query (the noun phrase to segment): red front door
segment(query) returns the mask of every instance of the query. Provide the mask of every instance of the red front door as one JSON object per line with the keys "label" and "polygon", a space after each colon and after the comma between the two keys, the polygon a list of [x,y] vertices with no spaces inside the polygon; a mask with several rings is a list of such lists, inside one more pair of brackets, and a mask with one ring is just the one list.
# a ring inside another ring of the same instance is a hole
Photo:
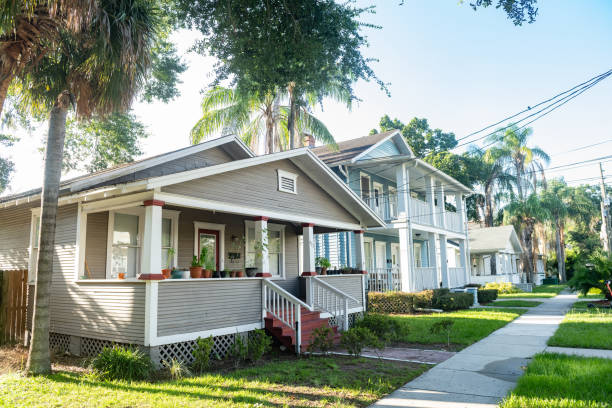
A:
{"label": "red front door", "polygon": [[203,247],[207,247],[213,251],[214,257],[214,262],[216,270],[219,270],[219,258],[220,260],[219,251],[220,246],[219,243],[219,231],[216,230],[200,229],[198,231],[198,257],[201,252]]}

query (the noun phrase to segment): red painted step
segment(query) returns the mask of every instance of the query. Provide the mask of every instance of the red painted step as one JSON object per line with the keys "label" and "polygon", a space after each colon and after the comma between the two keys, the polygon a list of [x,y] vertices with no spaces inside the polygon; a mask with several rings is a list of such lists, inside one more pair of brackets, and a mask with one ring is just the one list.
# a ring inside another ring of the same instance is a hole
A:
{"label": "red painted step", "polygon": [[[329,318],[320,318],[320,312],[312,312],[302,307],[301,314],[301,351],[307,351],[308,347],[311,343],[315,329],[321,327],[328,327],[332,329],[334,333],[333,344],[339,344],[340,338],[337,328],[329,326]],[[293,329],[289,327],[278,319],[268,313],[268,315],[264,320],[266,329],[269,333],[280,341],[280,343],[289,348],[295,349],[295,333]]]}

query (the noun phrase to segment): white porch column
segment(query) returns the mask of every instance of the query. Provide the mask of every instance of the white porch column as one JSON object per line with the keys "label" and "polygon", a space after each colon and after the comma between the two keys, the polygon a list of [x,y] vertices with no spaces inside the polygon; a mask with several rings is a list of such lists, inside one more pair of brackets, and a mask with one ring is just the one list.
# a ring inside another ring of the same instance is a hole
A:
{"label": "white porch column", "polygon": [[448,272],[447,249],[447,237],[443,234],[439,234],[440,256],[440,265],[442,280],[442,287],[447,288],[449,287],[450,281]]}
{"label": "white porch column", "polygon": [[466,218],[465,217],[465,210],[463,198],[463,194],[458,193],[456,195],[455,193],[456,209],[457,213],[461,221],[461,231],[459,232],[464,232],[466,227],[465,222]]}
{"label": "white porch column", "polygon": [[438,203],[437,208],[437,216],[439,220],[439,227],[446,230],[446,217],[445,200],[444,187],[442,183],[437,183],[436,195],[437,203]]}
{"label": "white porch column", "polygon": [[367,274],[365,255],[364,236],[364,232],[365,231],[361,230],[354,231],[355,245],[355,255],[356,263],[355,268],[363,274]]}
{"label": "white porch column", "polygon": [[162,231],[162,211],[163,201],[155,200],[148,200],[143,202],[145,209],[144,229],[142,246],[141,247],[141,274],[139,279],[149,280],[164,279],[161,273],[162,265],[161,261]]}
{"label": "white porch column", "polygon": [[315,253],[314,226],[314,224],[308,223],[302,224],[303,240],[303,249],[302,260],[303,258],[302,274],[301,276],[316,276]]}
{"label": "white porch column", "polygon": [[469,282],[470,275],[469,274],[470,270],[469,266],[469,262],[467,260],[468,253],[467,252],[466,240],[464,239],[460,239],[462,240],[459,240],[460,257],[461,267],[465,269],[464,270],[465,278],[466,282]]}
{"label": "white porch column", "polygon": [[428,243],[429,267],[433,267],[437,277],[436,286],[440,285],[440,279],[438,279],[439,275],[438,270],[438,263],[436,245],[436,240],[437,242],[436,235],[438,234],[432,233],[428,233]]}
{"label": "white porch column", "polygon": [[414,274],[416,271],[414,264],[414,259],[412,239],[412,224],[410,218],[411,214],[409,189],[410,189],[408,168],[404,162],[396,167],[396,179],[398,199],[398,218],[399,226],[398,230],[399,234],[400,254],[400,272],[401,290],[405,292],[413,291],[415,286],[414,279]]}
{"label": "white porch column", "polygon": [[433,226],[437,226],[438,222],[435,218],[439,217],[436,210],[435,201],[435,196],[434,179],[430,176],[425,176],[424,178],[426,198],[427,204],[428,202],[430,224]]}
{"label": "white porch column", "polygon": [[268,230],[267,223],[269,218],[264,216],[259,216],[254,219],[255,244],[256,246],[255,266],[257,270],[256,276],[261,277],[271,277],[269,265],[268,242]]}

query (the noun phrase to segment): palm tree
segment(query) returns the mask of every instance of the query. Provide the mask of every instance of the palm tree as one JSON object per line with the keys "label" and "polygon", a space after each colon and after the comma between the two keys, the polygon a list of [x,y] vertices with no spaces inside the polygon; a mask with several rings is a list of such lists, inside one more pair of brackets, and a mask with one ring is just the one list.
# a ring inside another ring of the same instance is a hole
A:
{"label": "palm tree", "polygon": [[120,0],[99,2],[94,15],[102,18],[93,19],[87,30],[75,35],[68,30],[59,29],[60,40],[52,47],[47,43],[41,44],[47,51],[38,64],[17,76],[15,80],[21,91],[21,103],[33,106],[50,106],[48,135],[45,152],[44,178],[41,202],[41,221],[33,322],[33,332],[27,366],[27,370],[32,373],[47,373],[51,371],[49,349],[49,302],[53,263],[55,227],[67,115],[71,106],[75,106],[77,115],[82,118],[95,114],[103,116],[112,112],[128,110],[133,98],[146,78],[149,66],[151,49],[160,23],[158,11],[149,0]]}
{"label": "palm tree", "polygon": [[564,182],[557,180],[553,180],[548,185],[546,189],[540,194],[541,205],[546,209],[549,221],[552,225],[555,232],[555,252],[557,260],[558,270],[562,283],[567,280],[565,268],[565,256],[564,245],[562,245],[562,236],[564,225],[564,221],[569,213],[567,203],[563,200],[567,195],[566,191],[567,186]]}
{"label": "palm tree", "polygon": [[487,141],[494,144],[489,150],[491,156],[513,173],[516,178],[515,182],[519,199],[524,201],[530,187],[535,192],[537,181],[537,173],[543,174],[543,164],[548,164],[551,158],[540,147],[528,147],[528,140],[533,132],[531,128],[526,128],[522,129],[515,126],[510,126],[504,130],[500,130],[489,137]]}
{"label": "palm tree", "polygon": [[521,241],[524,251],[522,256],[523,262],[523,268],[531,282],[535,282],[535,267],[534,256],[533,235],[536,223],[541,222],[549,217],[547,210],[541,204],[537,195],[531,194],[524,200],[515,200],[510,202],[504,209],[504,224],[513,224],[520,232]]}
{"label": "palm tree", "polygon": [[[290,137],[288,121],[291,111],[290,107],[282,104],[284,95],[279,92],[262,95],[241,91],[240,88],[232,89],[221,87],[214,87],[207,92],[201,104],[203,115],[191,130],[191,144],[197,144],[221,130],[225,133],[232,132],[237,133],[248,146],[255,151],[259,151],[258,147],[264,142],[266,154],[291,148],[292,144]],[[310,109],[313,98],[309,98],[295,104],[295,131],[299,134],[310,134],[317,140],[325,144],[336,145],[335,140],[325,125],[313,115]]]}

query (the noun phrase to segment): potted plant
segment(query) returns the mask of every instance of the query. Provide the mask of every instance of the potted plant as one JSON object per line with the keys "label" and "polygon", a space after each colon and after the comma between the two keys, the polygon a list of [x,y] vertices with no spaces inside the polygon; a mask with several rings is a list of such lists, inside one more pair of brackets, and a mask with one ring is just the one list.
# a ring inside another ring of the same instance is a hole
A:
{"label": "potted plant", "polygon": [[165,279],[169,279],[171,276],[171,272],[173,268],[171,266],[173,257],[175,253],[175,251],[172,247],[168,249],[167,267],[166,269],[162,269],[162,275],[163,275]]}
{"label": "potted plant", "polygon": [[242,270],[237,270],[235,271],[236,273],[235,277],[240,278],[241,278],[245,275],[244,274]]}
{"label": "potted plant", "polygon": [[212,272],[215,267],[214,263],[214,259],[212,259],[209,252],[209,248],[205,247],[204,246],[201,250],[200,258],[200,262],[204,268],[203,275],[204,278],[211,278],[212,276]]}
{"label": "potted plant", "polygon": [[220,276],[221,278],[225,278],[230,276],[230,272],[226,269],[225,269],[221,271],[220,272]]}
{"label": "potted plant", "polygon": [[201,261],[198,257],[194,255],[192,261],[191,267],[189,269],[190,273],[190,277],[195,279],[197,278],[201,278],[202,274],[202,265]]}
{"label": "potted plant", "polygon": [[342,274],[351,274],[352,272],[352,268],[347,266],[343,266],[341,270]]}
{"label": "potted plant", "polygon": [[315,259],[316,265],[316,272],[321,275],[327,275],[327,271],[330,266],[331,268],[331,264],[330,262],[327,258],[323,257],[318,257]]}

